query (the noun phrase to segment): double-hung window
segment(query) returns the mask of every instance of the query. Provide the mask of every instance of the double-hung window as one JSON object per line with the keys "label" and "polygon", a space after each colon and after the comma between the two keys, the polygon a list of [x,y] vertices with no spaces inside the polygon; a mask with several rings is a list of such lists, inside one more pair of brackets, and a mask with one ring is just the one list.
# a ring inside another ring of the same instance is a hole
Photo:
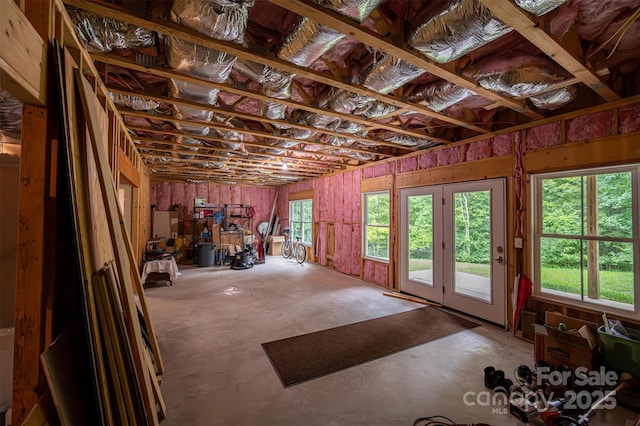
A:
{"label": "double-hung window", "polygon": [[301,200],[290,201],[289,206],[290,217],[289,221],[291,232],[291,237],[294,242],[297,237],[301,237],[301,242],[308,246],[312,244],[312,199],[305,199]]}
{"label": "double-hung window", "polygon": [[629,315],[636,317],[640,311],[639,185],[640,165],[635,165],[532,175],[533,205],[532,213],[533,239],[532,261],[536,294],[582,306]]}
{"label": "double-hung window", "polygon": [[387,261],[389,260],[390,212],[390,198],[389,191],[382,191],[378,192],[363,193],[363,219],[364,229],[363,235],[364,257]]}

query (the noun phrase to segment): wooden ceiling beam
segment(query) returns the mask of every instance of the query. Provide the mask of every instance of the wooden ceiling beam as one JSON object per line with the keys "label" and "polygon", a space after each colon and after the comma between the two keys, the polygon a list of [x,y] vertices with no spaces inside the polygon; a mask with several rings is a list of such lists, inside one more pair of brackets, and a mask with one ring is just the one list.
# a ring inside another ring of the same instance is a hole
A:
{"label": "wooden ceiling beam", "polygon": [[[191,144],[187,144],[179,142],[166,140],[160,140],[146,137],[132,136],[132,140],[150,143],[154,143],[163,145],[178,146],[190,148],[204,148],[210,150],[216,150],[224,152],[228,152],[237,154],[237,151],[226,150],[222,148]],[[275,149],[295,153],[300,153],[306,155],[331,155],[333,154],[311,152],[302,150],[296,150],[282,147],[261,145],[242,142],[245,146],[250,146],[265,149]],[[336,169],[346,169],[345,165],[341,162],[337,162],[326,160],[313,160],[305,159],[310,162],[316,162],[328,165],[333,171]],[[251,156],[258,157],[272,158],[293,159],[299,159],[295,157],[290,157],[276,154],[260,153],[252,151],[247,151]],[[145,128],[136,127],[130,129],[137,131],[145,131],[164,135],[163,131],[145,129]],[[212,142],[228,143],[230,142],[220,139]],[[264,161],[256,159],[255,161]],[[223,158],[229,159],[228,156]],[[141,149],[144,147],[138,147]]]}
{"label": "wooden ceiling beam", "polygon": [[[254,176],[259,177],[263,175],[271,175],[275,174],[286,175],[304,178],[309,178],[322,176],[322,174],[301,171],[297,171],[290,167],[286,170],[282,170],[281,167],[268,169],[258,166],[248,167],[231,167],[218,168],[198,167],[195,165],[200,164],[204,165],[212,162],[211,160],[201,159],[193,159],[189,160],[183,160],[181,164],[149,163],[149,167],[154,167],[158,168],[171,169],[178,171],[204,171],[228,176],[236,174],[242,176]],[[157,154],[149,153],[144,155],[155,160],[159,157],[166,158]]]}
{"label": "wooden ceiling beam", "polygon": [[[204,154],[198,155],[196,153],[184,151],[176,151],[165,149],[153,148],[144,154],[150,156],[168,158],[167,156],[155,154],[156,153],[187,155],[194,155],[194,158],[190,159],[182,159],[183,163],[181,164],[206,164],[219,162],[220,161],[213,160]],[[264,170],[273,171],[280,171],[282,166],[281,165],[277,167],[270,165],[244,164],[224,164],[226,165],[221,169],[225,171],[248,172],[252,171],[258,173],[264,173]],[[293,175],[298,175],[306,177],[319,176],[330,172],[302,170],[297,168],[293,165],[287,163],[288,167],[287,172]],[[216,168],[208,168],[203,166],[202,168],[204,169],[219,170]],[[175,164],[175,167],[181,167],[179,163]],[[177,158],[171,158],[171,160],[175,160]]]}
{"label": "wooden ceiling beam", "polygon": [[[483,134],[487,130],[474,125],[433,111],[425,107],[399,99],[393,96],[379,93],[362,86],[347,82],[337,77],[300,66],[263,52],[264,47],[251,45],[247,48],[237,43],[214,39],[191,29],[169,21],[163,21],[156,18],[148,19],[102,1],[74,0],[62,0],[67,4],[110,18],[115,19],[187,41],[201,46],[221,51],[245,59],[321,83],[330,86],[335,87],[372,98],[395,106],[399,108],[409,108],[426,116],[451,123]],[[285,0],[285,8],[289,8],[289,0]],[[271,97],[269,101],[281,101]],[[497,95],[493,94],[492,100]]]}
{"label": "wooden ceiling beam", "polygon": [[[204,180],[222,184],[227,184],[230,182],[254,186],[259,183],[259,184],[267,186],[282,185],[292,183],[292,180],[275,177],[271,175],[250,175],[244,176],[230,175],[219,172],[212,172],[208,170],[186,170],[187,173],[178,169],[171,168],[157,167],[152,176],[152,181],[159,181],[157,180],[167,181],[167,177],[171,177],[172,180],[186,182],[200,181]],[[302,177],[293,180],[298,181],[305,179]]]}
{"label": "wooden ceiling beam", "polygon": [[[475,92],[475,93],[534,119],[539,119],[544,117],[522,103],[500,95],[484,88],[475,82],[432,62],[418,53],[409,50],[398,44],[394,44],[382,38],[377,34],[365,27],[354,22],[347,17],[331,10],[322,7],[308,0],[268,0],[272,3],[311,19],[316,22],[334,29],[378,50],[425,70],[434,75]],[[487,134],[488,130],[474,126],[473,130]],[[467,126],[463,127],[472,128]]]}
{"label": "wooden ceiling beam", "polygon": [[[339,113],[329,109],[323,109],[321,107],[285,99],[271,98],[258,91],[249,90],[248,85],[239,84],[235,85],[221,83],[217,83],[202,79],[183,73],[164,68],[156,67],[149,67],[136,64],[133,60],[112,54],[96,53],[90,53],[91,58],[96,61],[134,70],[169,79],[177,79],[213,89],[222,90],[226,92],[252,98],[263,101],[281,104],[292,108],[334,117],[355,123],[370,126],[375,125],[377,128],[392,131],[397,133],[419,138],[427,138],[428,136],[422,133],[387,125],[370,120],[347,114]],[[446,143],[447,141],[435,139],[442,143]],[[413,150],[404,146],[404,149],[411,151]],[[322,132],[322,129],[316,129],[317,131]],[[382,144],[385,141],[377,141]]]}
{"label": "wooden ceiling beam", "polygon": [[[120,89],[109,88],[109,90],[120,94],[139,97],[154,101],[179,105],[210,111],[221,115],[238,117],[240,119],[259,122],[263,124],[276,124],[323,134],[343,138],[350,138],[370,145],[374,144],[396,148],[404,149],[410,152],[417,149],[393,143],[364,137],[317,128],[307,125],[303,125],[285,120],[276,120],[265,117],[237,111],[231,111],[228,109],[187,100],[164,96],[158,96],[148,95],[142,92],[122,90]],[[283,135],[274,135],[273,137],[279,136],[288,141],[297,140],[297,139]],[[449,141],[430,137],[434,141],[442,143],[449,143]],[[368,129],[377,129],[377,126],[369,126]],[[315,141],[305,141],[308,143],[322,143]],[[236,130],[235,128],[227,127],[231,130]],[[300,140],[301,144],[304,141]]]}
{"label": "wooden ceiling beam", "polygon": [[[299,143],[325,145],[325,144],[317,142],[299,141],[291,138],[248,129],[234,128],[230,128],[219,124],[193,120],[184,120],[168,116],[159,116],[139,111],[130,110],[121,107],[117,108],[120,114],[166,121],[180,124],[195,125],[200,125],[204,127],[226,131],[232,131],[240,133],[247,134],[257,137],[262,138],[281,140],[290,142],[291,141]],[[345,147],[342,149],[357,152],[385,157],[393,157],[390,154],[380,153],[354,148]],[[176,136],[182,136],[198,138],[196,134],[177,133]],[[161,133],[172,134],[172,131],[161,131]],[[199,138],[207,140],[204,136]]]}
{"label": "wooden ceiling beam", "polygon": [[[262,166],[266,164],[277,164],[281,165],[283,161],[299,170],[307,171],[311,173],[331,173],[336,171],[331,167],[309,167],[298,164],[301,159],[288,157],[279,157],[280,161],[264,159],[251,159],[252,153],[248,152],[247,157],[237,156],[232,157],[221,154],[215,154],[202,151],[212,150],[212,148],[204,146],[196,146],[200,151],[194,151],[187,149],[177,149],[182,144],[176,143],[168,144],[163,142],[147,138],[139,138],[141,142],[153,143],[159,145],[168,145],[175,148],[163,148],[155,146],[138,146],[138,150],[153,150],[158,152],[171,153],[206,158],[224,160],[223,162],[230,164],[234,162],[253,166],[255,165]],[[188,147],[195,147],[193,144]]]}
{"label": "wooden ceiling beam", "polygon": [[595,71],[591,69],[580,60],[564,49],[562,45],[552,36],[530,19],[525,12],[509,0],[479,0],[483,5],[490,9],[494,16],[507,25],[513,28],[567,71],[607,101],[615,101],[621,99],[619,95],[603,82]]}

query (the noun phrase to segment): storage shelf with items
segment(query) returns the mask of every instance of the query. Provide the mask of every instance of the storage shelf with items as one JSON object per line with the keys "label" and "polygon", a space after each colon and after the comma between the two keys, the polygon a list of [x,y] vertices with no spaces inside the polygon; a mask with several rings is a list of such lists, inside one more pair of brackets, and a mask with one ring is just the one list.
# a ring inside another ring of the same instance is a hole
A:
{"label": "storage shelf with items", "polygon": [[243,250],[245,245],[253,245],[253,222],[254,210],[253,206],[244,204],[225,204],[222,208],[222,221],[221,225],[227,235],[228,242],[225,243],[241,247]]}
{"label": "storage shelf with items", "polygon": [[192,239],[193,245],[193,257],[194,263],[198,264],[198,252],[197,247],[199,243],[214,243],[218,246],[219,242],[216,243],[217,235],[219,235],[217,223],[221,220],[222,215],[220,207],[209,205],[200,206],[196,205],[193,209],[193,225],[192,229],[193,235]]}
{"label": "storage shelf with items", "polygon": [[200,243],[214,243],[216,252],[215,263],[224,264],[226,256],[238,250],[243,251],[246,245],[253,245],[253,235],[252,230],[254,209],[251,205],[239,204],[225,204],[221,206],[206,205],[203,201],[201,205],[195,205],[193,209],[193,243],[194,263],[199,264],[196,246]]}

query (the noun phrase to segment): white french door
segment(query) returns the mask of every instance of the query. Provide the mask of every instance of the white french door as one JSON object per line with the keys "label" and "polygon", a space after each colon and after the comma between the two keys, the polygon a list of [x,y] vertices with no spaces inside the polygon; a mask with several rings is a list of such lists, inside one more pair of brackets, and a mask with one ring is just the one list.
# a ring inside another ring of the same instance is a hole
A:
{"label": "white french door", "polygon": [[504,179],[402,189],[400,194],[400,291],[425,298],[455,309],[501,325],[506,323],[506,253],[505,238],[506,228]]}

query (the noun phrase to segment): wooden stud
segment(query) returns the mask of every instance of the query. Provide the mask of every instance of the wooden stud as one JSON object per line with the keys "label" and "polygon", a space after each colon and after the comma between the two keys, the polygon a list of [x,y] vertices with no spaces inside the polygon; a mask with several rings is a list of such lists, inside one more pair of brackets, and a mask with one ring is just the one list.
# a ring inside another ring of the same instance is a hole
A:
{"label": "wooden stud", "polygon": [[494,15],[503,22],[513,28],[566,70],[577,78],[607,101],[612,101],[619,100],[620,96],[600,80],[599,76],[569,52],[562,47],[552,36],[548,34],[541,28],[535,25],[524,12],[513,3],[503,0],[480,0],[483,5],[489,8]]}

